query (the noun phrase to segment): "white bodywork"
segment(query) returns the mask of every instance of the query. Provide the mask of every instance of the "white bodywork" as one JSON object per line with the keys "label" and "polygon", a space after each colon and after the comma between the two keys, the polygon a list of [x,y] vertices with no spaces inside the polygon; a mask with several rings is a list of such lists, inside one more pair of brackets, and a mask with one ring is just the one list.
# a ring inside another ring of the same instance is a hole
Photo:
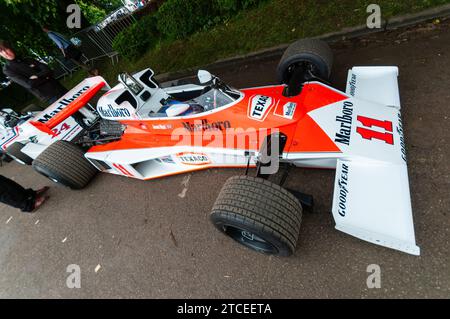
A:
{"label": "white bodywork", "polygon": [[[63,140],[72,141],[83,132],[83,128],[71,117],[67,117],[60,123],[51,129],[53,136],[47,133],[42,131],[32,123],[39,123],[44,124],[50,120],[74,101],[76,100],[92,87],[100,82],[105,81],[100,77],[93,77],[85,80],[79,84],[43,111],[35,113],[33,117],[11,129],[7,133],[2,139],[0,143],[2,150],[5,151],[8,147],[17,142],[25,145],[20,151],[34,159],[51,144],[58,140]],[[92,113],[85,106],[79,111],[85,115],[89,120],[93,120]]]}

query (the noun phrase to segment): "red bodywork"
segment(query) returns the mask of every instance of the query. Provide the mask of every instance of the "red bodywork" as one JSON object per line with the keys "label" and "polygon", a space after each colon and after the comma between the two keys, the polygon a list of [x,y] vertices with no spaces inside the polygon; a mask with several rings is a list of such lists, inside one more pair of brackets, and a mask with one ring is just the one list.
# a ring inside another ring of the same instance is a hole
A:
{"label": "red bodywork", "polygon": [[[241,90],[244,97],[232,105],[217,109],[212,112],[203,113],[185,117],[162,118],[120,121],[128,126],[120,141],[92,147],[88,152],[97,152],[145,148],[168,147],[180,144],[180,139],[173,139],[174,130],[178,130],[183,136],[182,142],[192,146],[197,135],[205,135],[209,125],[213,125],[216,130],[221,130],[224,134],[219,135],[224,141],[218,141],[217,145],[227,145],[225,139],[230,140],[230,133],[237,141],[239,134],[246,134],[235,129],[253,129],[258,130],[265,129],[270,135],[270,129],[277,128],[288,137],[285,151],[294,152],[340,152],[338,147],[307,113],[316,109],[347,99],[346,95],[317,83],[310,83],[305,85],[300,95],[293,97],[283,97],[284,86],[274,86]],[[258,120],[251,117],[250,106],[255,96],[261,96],[270,97],[272,102],[265,110],[262,118]],[[242,148],[249,150],[259,150],[263,141],[260,137],[252,140],[247,139]],[[289,102],[296,103],[295,113],[290,118],[284,117],[283,106]],[[203,137],[201,141],[203,146],[215,147],[210,138]],[[202,128],[195,130],[188,130],[188,126],[192,126],[204,123]],[[227,127],[234,129],[229,131]]]}

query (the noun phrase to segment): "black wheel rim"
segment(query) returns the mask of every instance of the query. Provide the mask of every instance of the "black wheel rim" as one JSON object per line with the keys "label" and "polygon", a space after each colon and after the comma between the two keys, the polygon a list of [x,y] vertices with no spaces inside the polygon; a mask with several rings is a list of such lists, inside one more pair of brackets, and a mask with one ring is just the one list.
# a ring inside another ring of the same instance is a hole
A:
{"label": "black wheel rim", "polygon": [[247,247],[253,250],[267,254],[278,254],[278,249],[274,245],[260,237],[245,229],[233,226],[223,226],[222,230],[226,234],[242,245]]}

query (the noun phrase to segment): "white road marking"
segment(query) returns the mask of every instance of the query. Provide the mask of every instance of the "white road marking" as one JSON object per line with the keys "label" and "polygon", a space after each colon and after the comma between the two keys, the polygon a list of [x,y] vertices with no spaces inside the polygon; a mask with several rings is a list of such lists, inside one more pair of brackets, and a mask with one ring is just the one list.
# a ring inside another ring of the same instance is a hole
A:
{"label": "white road marking", "polygon": [[64,243],[66,242],[67,238],[66,236],[61,242]]}
{"label": "white road marking", "polygon": [[4,223],[7,224],[12,220],[13,216],[9,216],[11,217]]}
{"label": "white road marking", "polygon": [[38,219],[35,223],[36,226],[39,222],[39,221]]}
{"label": "white road marking", "polygon": [[181,198],[183,198],[185,197],[188,190],[189,180],[190,182],[191,175],[188,175],[184,177],[182,183],[180,184],[184,186],[184,187],[181,193],[177,195]]}
{"label": "white road marking", "polygon": [[188,175],[184,177],[182,183],[180,184],[186,187],[188,186],[191,176],[192,175]]}
{"label": "white road marking", "polygon": [[181,198],[184,198],[186,195],[188,189],[186,188],[184,188],[180,194],[177,195]]}
{"label": "white road marking", "polygon": [[95,273],[96,273],[101,269],[101,265],[99,264],[98,264],[95,269]]}

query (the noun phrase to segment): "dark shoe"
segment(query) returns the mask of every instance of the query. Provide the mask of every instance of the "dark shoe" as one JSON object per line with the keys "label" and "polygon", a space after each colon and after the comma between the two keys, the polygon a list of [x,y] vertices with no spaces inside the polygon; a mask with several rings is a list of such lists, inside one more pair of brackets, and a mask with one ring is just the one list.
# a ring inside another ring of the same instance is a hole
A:
{"label": "dark shoe", "polygon": [[36,195],[39,196],[43,195],[44,194],[48,191],[50,187],[48,186],[46,186],[36,191]]}
{"label": "dark shoe", "polygon": [[49,197],[47,196],[37,196],[34,206],[34,209],[30,212],[32,213],[36,211]]}

